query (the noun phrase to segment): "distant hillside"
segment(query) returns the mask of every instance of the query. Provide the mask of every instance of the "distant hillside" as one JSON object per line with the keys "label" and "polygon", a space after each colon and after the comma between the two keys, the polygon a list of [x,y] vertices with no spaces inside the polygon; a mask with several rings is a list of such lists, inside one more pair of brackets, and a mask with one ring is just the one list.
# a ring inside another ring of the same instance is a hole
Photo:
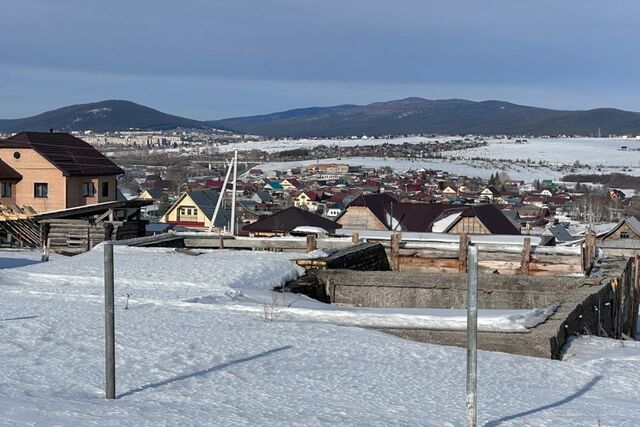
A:
{"label": "distant hillside", "polygon": [[564,111],[524,106],[498,101],[475,102],[461,99],[431,100],[420,98],[408,98],[400,100],[375,103],[363,106],[345,105],[296,109],[264,115],[234,118],[205,122],[167,114],[132,102],[120,100],[110,100],[87,104],[73,105],[26,118],[18,119],[0,120],[0,132],[16,132],[24,130],[43,131],[53,128],[58,131],[83,130],[93,130],[99,132],[134,129],[147,130],[164,130],[180,128],[213,128],[276,137],[322,137],[362,135],[396,135],[416,133],[460,134],[563,135],[597,135],[599,127],[602,135],[615,134],[640,134],[640,113],[605,108],[582,111]]}
{"label": "distant hillside", "polygon": [[227,128],[242,132],[278,137],[333,136],[404,134],[412,133],[477,134],[566,135],[596,135],[600,126],[601,135],[616,134],[640,134],[640,113],[631,112],[608,108],[580,111],[565,111],[523,106],[501,101],[490,101],[476,102],[458,99],[440,100],[429,100],[421,98],[407,98],[400,100],[374,103],[364,106],[348,105],[299,109],[266,115],[234,118],[205,122],[210,126]]}
{"label": "distant hillside", "polygon": [[24,130],[35,131],[46,131],[53,127],[56,131],[85,130],[93,130],[99,132],[133,129],[154,130],[162,130],[180,128],[202,128],[208,126],[202,122],[164,113],[157,110],[128,101],[118,100],[108,100],[94,103],[74,105],[61,108],[30,117],[18,119],[0,120],[0,131],[9,132],[16,132]]}

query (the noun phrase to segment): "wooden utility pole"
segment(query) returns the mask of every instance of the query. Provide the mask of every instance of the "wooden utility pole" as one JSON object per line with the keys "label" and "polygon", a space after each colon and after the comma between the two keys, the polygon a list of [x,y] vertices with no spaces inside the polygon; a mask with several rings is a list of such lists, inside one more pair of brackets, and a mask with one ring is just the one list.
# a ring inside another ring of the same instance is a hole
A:
{"label": "wooden utility pole", "polygon": [[105,381],[106,399],[115,399],[115,327],[114,304],[114,274],[113,251],[113,243],[109,241],[104,243],[104,276],[105,298]]}

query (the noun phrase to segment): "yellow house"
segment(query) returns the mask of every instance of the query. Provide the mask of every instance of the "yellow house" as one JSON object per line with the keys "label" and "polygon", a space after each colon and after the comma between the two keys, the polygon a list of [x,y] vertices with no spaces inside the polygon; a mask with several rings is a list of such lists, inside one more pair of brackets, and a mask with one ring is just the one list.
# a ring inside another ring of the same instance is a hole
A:
{"label": "yellow house", "polygon": [[301,193],[294,201],[294,206],[297,207],[313,208],[317,208],[318,204],[320,201],[320,196],[315,192],[311,191],[307,191]]}
{"label": "yellow house", "polygon": [[442,195],[445,196],[454,196],[458,195],[458,191],[455,187],[451,186],[447,186],[442,192]]}
{"label": "yellow house", "polygon": [[[208,229],[211,224],[211,222],[219,196],[219,192],[215,190],[205,190],[201,191],[185,192],[176,200],[161,219],[161,222],[179,225],[187,227]],[[220,209],[214,227],[220,229],[225,228],[229,228],[230,214],[229,208],[225,205],[223,200],[223,204]]]}
{"label": "yellow house", "polygon": [[284,179],[280,184],[283,190],[289,191],[290,190],[294,190],[300,187],[300,183],[295,179],[291,178],[293,179]]}
{"label": "yellow house", "polygon": [[159,201],[163,198],[164,193],[162,189],[147,189],[142,192],[138,197],[139,199],[146,200],[150,200]]}

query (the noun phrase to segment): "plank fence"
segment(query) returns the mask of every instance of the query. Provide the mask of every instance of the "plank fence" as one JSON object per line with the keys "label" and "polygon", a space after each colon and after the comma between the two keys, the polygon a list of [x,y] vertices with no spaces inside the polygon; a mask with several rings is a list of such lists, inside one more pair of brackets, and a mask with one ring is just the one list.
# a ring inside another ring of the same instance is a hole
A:
{"label": "plank fence", "polygon": [[[519,242],[502,242],[497,238],[495,242],[485,241],[475,242],[473,236],[463,234],[453,241],[450,235],[448,241],[413,240],[403,239],[402,233],[395,233],[388,237],[361,237],[355,233],[349,238],[316,238],[316,236],[280,238],[236,238],[210,234],[185,233],[182,237],[186,248],[199,248],[247,250],[261,250],[283,252],[310,252],[317,249],[339,250],[348,248],[359,242],[380,243],[386,250],[391,268],[396,271],[434,273],[441,272],[466,272],[467,247],[472,240],[478,248],[478,267],[480,273],[540,276],[560,275],[565,276],[583,276],[587,274],[595,259],[595,239],[586,238],[582,245],[572,246],[534,246],[530,237],[525,237]],[[145,245],[154,245],[150,239]],[[176,233],[176,238],[182,234]]]}

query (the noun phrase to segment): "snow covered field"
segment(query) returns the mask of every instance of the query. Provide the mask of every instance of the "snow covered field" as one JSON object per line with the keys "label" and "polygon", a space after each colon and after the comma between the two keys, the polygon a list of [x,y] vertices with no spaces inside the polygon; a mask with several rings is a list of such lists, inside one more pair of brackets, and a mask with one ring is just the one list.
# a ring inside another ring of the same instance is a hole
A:
{"label": "snow covered field", "polygon": [[436,138],[420,137],[379,138],[375,139],[370,138],[364,139],[304,139],[286,139],[258,141],[241,142],[218,146],[220,152],[229,152],[236,149],[241,150],[249,150],[256,149],[271,153],[296,149],[310,149],[317,146],[323,145],[328,146],[351,147],[363,145],[377,145],[386,143],[396,145],[400,145],[406,143],[415,144],[440,142],[455,139],[463,139],[460,137],[454,137],[445,136]]}
{"label": "snow covered field", "polygon": [[[622,168],[628,169],[624,172],[633,175],[640,175],[640,151],[624,151],[620,148],[625,145],[630,150],[640,149],[640,141],[611,138],[563,138],[555,139],[533,138],[524,143],[517,143],[513,140],[490,140],[487,146],[467,149],[443,152],[444,159],[365,158],[324,159],[319,162],[336,162],[375,167],[390,166],[399,172],[422,167],[447,171],[455,174],[487,178],[498,170],[506,172],[511,178],[529,181],[540,177],[558,179],[571,172],[567,169],[577,161],[592,168],[583,166],[575,168],[575,173],[609,173],[622,172]],[[257,148],[270,152],[274,152],[297,148],[307,148],[320,144],[336,144],[333,140],[281,140],[233,144],[225,147],[242,149]],[[394,144],[427,142],[435,140],[430,138],[413,137],[378,140],[348,140],[339,142],[341,146],[367,145],[386,142]],[[271,163],[264,164],[256,167],[263,170],[285,170],[292,167],[311,164],[317,160]],[[501,159],[537,162],[541,161],[548,162],[548,165],[505,163]],[[436,139],[443,141],[448,137],[444,137]]]}
{"label": "snow covered field", "polygon": [[557,179],[565,175],[559,168],[540,166],[533,167],[515,164],[505,164],[496,160],[490,161],[464,160],[436,159],[415,159],[393,158],[361,157],[343,157],[339,159],[333,158],[327,159],[284,162],[271,162],[258,165],[254,167],[263,171],[276,170],[284,171],[291,168],[318,163],[339,163],[357,166],[376,167],[388,166],[400,173],[409,170],[416,170],[422,168],[446,171],[453,174],[482,178],[487,179],[498,170],[506,172],[513,179],[521,179],[530,182],[541,177]]}
{"label": "snow covered field", "polygon": [[640,149],[640,141],[617,138],[553,138],[547,139],[533,138],[524,143],[517,143],[512,140],[491,140],[487,146],[456,151],[444,152],[445,155],[461,156],[466,158],[481,157],[493,159],[525,160],[529,159],[536,162],[541,160],[556,163],[573,164],[576,160],[583,164],[594,166],[623,166],[635,168],[640,168],[640,151],[622,151],[621,147],[626,146],[630,149]]}
{"label": "snow covered field", "polygon": [[[412,342],[370,330],[336,325],[336,318],[325,324],[304,311],[288,317],[287,308],[318,312],[318,303],[290,295],[278,303],[276,321],[264,321],[263,311],[274,296],[268,289],[300,274],[284,253],[216,251],[194,256],[163,249],[116,248],[116,322],[118,401],[103,400],[103,345],[102,254],[100,248],[73,258],[56,257],[47,264],[36,263],[40,254],[0,253],[0,267],[13,267],[0,271],[0,425],[463,425],[465,350]],[[479,352],[479,416],[481,425],[638,425],[640,421],[640,345],[593,338],[575,339],[564,362]],[[130,296],[129,309],[123,309],[127,292]],[[336,307],[329,311],[353,313]],[[405,314],[392,310],[389,315]]]}

